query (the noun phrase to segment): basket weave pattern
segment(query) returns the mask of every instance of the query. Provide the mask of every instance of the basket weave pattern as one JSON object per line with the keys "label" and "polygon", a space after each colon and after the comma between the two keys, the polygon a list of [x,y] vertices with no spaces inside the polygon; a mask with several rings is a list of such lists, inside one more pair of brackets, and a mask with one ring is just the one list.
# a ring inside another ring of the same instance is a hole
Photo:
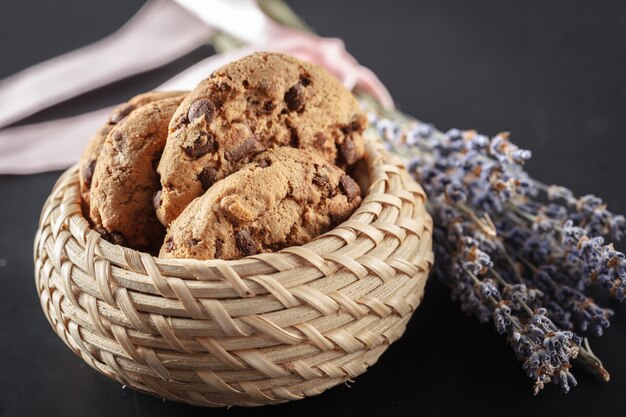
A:
{"label": "basket weave pattern", "polygon": [[162,259],[109,243],[92,230],[81,212],[76,166],[63,173],[43,208],[34,246],[36,286],[45,315],[60,338],[90,366],[125,385],[165,398],[205,406],[256,405],[278,403],[314,395],[361,374],[403,333],[409,318],[420,302],[433,257],[431,244],[432,222],[425,208],[425,195],[421,187],[410,178],[400,162],[369,140],[365,149],[370,188],[361,205],[347,221],[306,245],[248,257],[237,261]]}

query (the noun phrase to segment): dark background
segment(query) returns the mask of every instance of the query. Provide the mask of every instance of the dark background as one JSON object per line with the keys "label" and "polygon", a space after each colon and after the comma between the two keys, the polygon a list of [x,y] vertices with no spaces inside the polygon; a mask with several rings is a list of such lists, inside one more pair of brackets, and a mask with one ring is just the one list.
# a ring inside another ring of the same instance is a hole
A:
{"label": "dark background", "polygon": [[[512,130],[514,142],[535,152],[528,171],[543,182],[564,184],[580,194],[593,193],[604,197],[613,211],[626,213],[626,196],[623,192],[626,119],[626,2],[554,0],[548,2],[516,1],[317,1],[290,1],[295,10],[322,35],[342,37],[355,57],[378,74],[402,109],[445,130],[452,127],[473,128],[491,135],[503,130]],[[41,312],[34,286],[31,245],[41,207],[59,173],[25,176],[0,176],[0,416],[73,415],[77,416],[242,415],[425,415],[523,415],[612,416],[623,415],[626,380],[626,306],[610,302],[617,314],[605,336],[590,340],[595,351],[612,373],[612,382],[605,384],[575,369],[580,385],[564,396],[552,385],[537,397],[511,350],[491,328],[463,315],[440,283],[430,280],[425,298],[402,340],[392,346],[376,365],[350,387],[340,386],[322,395],[291,404],[258,409],[205,410],[161,400],[125,389],[81,363],[53,333]],[[114,31],[140,7],[142,1],[1,0],[0,7],[0,79],[30,65],[94,41]],[[69,115],[115,103],[156,85],[212,52],[205,46],[167,67],[114,84],[29,118],[34,122]],[[0,103],[0,110],[11,103]]]}

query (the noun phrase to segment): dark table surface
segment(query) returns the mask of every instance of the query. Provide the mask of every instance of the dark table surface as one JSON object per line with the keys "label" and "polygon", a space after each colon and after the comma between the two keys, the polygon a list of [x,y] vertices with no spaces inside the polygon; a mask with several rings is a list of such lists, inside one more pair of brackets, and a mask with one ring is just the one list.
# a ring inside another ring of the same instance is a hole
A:
{"label": "dark table surface", "polygon": [[[547,2],[455,1],[346,1],[290,2],[297,12],[322,35],[343,37],[349,50],[384,81],[402,109],[445,130],[452,127],[476,129],[490,135],[506,129],[513,132],[513,141],[535,152],[528,171],[543,182],[564,184],[580,194],[593,193],[604,197],[613,211],[626,212],[625,176],[626,126],[626,2],[560,0]],[[254,409],[208,410],[167,402],[126,389],[83,364],[53,333],[41,312],[34,285],[31,247],[41,207],[59,172],[27,176],[0,176],[0,416],[74,416],[257,415],[451,415],[558,416],[623,415],[626,386],[626,305],[608,304],[618,312],[605,336],[590,341],[613,375],[608,385],[577,371],[579,385],[567,396],[550,386],[536,398],[512,351],[492,328],[463,315],[440,283],[430,280],[425,298],[402,340],[392,346],[376,365],[349,387],[342,385],[322,395],[291,404]],[[0,78],[48,58],[96,40],[114,31],[138,9],[143,1],[3,0],[0,7]],[[115,84],[50,109],[28,120],[37,121],[74,114],[118,102],[137,92],[149,89],[212,52],[205,46],[163,68]],[[0,110],[11,103],[0,103]]]}

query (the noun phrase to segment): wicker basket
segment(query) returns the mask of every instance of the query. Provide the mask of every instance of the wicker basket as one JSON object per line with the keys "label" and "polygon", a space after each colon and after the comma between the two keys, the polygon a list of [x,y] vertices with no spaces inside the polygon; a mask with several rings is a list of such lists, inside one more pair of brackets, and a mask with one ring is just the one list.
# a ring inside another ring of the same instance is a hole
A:
{"label": "wicker basket", "polygon": [[43,208],[34,247],[36,285],[44,313],[59,337],[91,367],[127,386],[168,399],[204,406],[252,406],[284,402],[314,395],[363,373],[404,332],[407,322],[422,299],[424,287],[433,259],[431,244],[432,221],[425,209],[425,195],[421,187],[410,178],[402,164],[370,139],[366,146],[366,164],[370,186],[360,207],[345,223],[305,245],[234,261],[161,259],[107,242],[94,232],[81,213],[76,166],[67,170],[58,181]]}

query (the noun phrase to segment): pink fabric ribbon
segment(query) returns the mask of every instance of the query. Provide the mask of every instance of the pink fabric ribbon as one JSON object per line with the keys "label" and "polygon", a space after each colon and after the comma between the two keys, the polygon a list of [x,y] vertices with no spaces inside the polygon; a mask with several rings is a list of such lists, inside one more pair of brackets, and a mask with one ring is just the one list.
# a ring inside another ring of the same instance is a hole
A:
{"label": "pink fabric ribbon", "polygon": [[215,30],[170,0],[153,0],[147,2],[128,22],[113,34],[97,42],[35,65],[0,81],[0,103],[11,104],[5,105],[0,113],[0,128],[22,119],[36,112],[68,99],[118,80],[158,67],[177,58],[207,42]]}
{"label": "pink fabric ribbon", "polygon": [[[210,57],[194,65],[160,86],[156,90],[182,90],[191,89],[214,70],[229,62],[256,51],[267,50],[287,53],[324,66],[350,90],[357,86],[367,91],[386,106],[393,106],[392,99],[384,86],[372,72],[359,64],[345,49],[343,42],[338,39],[324,38],[280,26],[262,14],[254,2],[247,0],[229,2],[222,0],[204,1],[178,0],[184,7],[168,0],[150,0],[129,22],[114,34],[96,43],[29,68],[0,82],[0,103],[12,102],[12,109],[4,109],[0,115],[0,127],[67,99],[122,78],[162,65],[201,45],[216,29],[228,32],[249,43],[245,47]],[[25,174],[65,168],[77,161],[87,141],[105,120],[112,108],[106,108],[76,116],[0,130],[0,173]],[[232,25],[239,17],[248,18],[250,25]],[[137,51],[151,51],[150,54],[138,54]],[[102,62],[112,63],[103,67]]]}

